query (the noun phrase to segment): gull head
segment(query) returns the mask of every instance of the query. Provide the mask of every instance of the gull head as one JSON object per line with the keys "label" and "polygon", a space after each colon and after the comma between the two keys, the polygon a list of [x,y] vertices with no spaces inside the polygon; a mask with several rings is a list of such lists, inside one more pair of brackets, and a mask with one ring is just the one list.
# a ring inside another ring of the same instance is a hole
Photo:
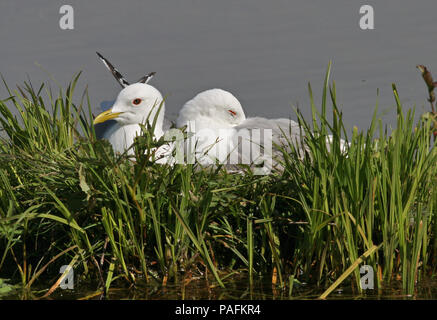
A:
{"label": "gull head", "polygon": [[157,123],[163,122],[164,112],[165,105],[161,93],[154,87],[145,83],[134,83],[134,84],[126,86],[118,95],[116,100],[112,108],[98,115],[94,120],[94,124],[102,123],[112,119],[117,121],[121,125],[140,124],[146,121],[152,123],[162,103],[162,106],[157,119]]}
{"label": "gull head", "polygon": [[232,127],[238,125],[246,119],[242,106],[236,97],[229,92],[221,89],[209,89],[198,94],[184,105],[180,112],[177,121],[177,126],[181,127],[185,125],[190,121],[196,121],[196,125],[203,123],[208,126],[211,124],[215,124],[220,127]]}

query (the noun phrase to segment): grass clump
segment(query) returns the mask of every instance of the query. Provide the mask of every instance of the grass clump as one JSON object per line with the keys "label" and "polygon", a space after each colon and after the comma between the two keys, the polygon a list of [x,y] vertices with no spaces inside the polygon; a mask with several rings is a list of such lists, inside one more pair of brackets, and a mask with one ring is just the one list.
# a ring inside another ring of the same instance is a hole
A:
{"label": "grass clump", "polygon": [[[15,91],[9,90],[10,97],[0,102],[0,123],[4,137],[0,142],[0,278],[14,279],[30,292],[35,283],[55,283],[54,287],[43,290],[46,297],[57,288],[60,265],[72,265],[81,282],[98,279],[98,286],[104,293],[117,284],[138,285],[141,281],[165,287],[168,283],[183,283],[197,279],[205,279],[209,287],[224,286],[233,275],[247,274],[249,287],[259,275],[270,280],[274,287],[291,293],[293,284],[299,281],[318,285],[322,290],[337,280],[351,279],[350,286],[360,292],[359,264],[364,261],[375,270],[377,289],[400,278],[405,292],[413,294],[420,278],[435,275],[437,246],[435,215],[437,203],[437,155],[432,139],[432,122],[424,117],[414,123],[414,110],[403,111],[395,86],[393,91],[397,107],[397,126],[389,133],[377,116],[377,108],[369,130],[360,132],[355,128],[349,137],[336,102],[335,84],[329,85],[329,69],[325,79],[321,110],[311,103],[313,117],[310,124],[296,111],[307,145],[305,157],[290,143],[291,152],[283,151],[283,171],[266,176],[253,175],[248,168],[245,174],[231,174],[221,167],[211,170],[197,170],[197,164],[168,166],[154,163],[153,157],[144,156],[144,150],[153,150],[165,141],[152,140],[153,128],[146,127],[134,143],[135,157],[114,154],[108,142],[96,139],[92,123],[91,108],[85,92],[77,105],[73,94],[79,75],[75,76],[65,92],[61,89],[56,97],[43,85],[37,90],[29,83]],[[346,152],[341,149],[340,137],[347,140]],[[332,109],[332,121],[327,121],[328,104]],[[333,135],[331,146],[326,145],[327,135]]]}

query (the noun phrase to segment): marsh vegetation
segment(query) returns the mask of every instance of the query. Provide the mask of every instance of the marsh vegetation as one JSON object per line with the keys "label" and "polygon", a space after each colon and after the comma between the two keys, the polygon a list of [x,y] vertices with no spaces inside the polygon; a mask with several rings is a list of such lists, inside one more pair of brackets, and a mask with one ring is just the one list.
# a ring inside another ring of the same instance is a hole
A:
{"label": "marsh vegetation", "polygon": [[[318,288],[327,296],[340,284],[355,294],[361,294],[359,268],[363,263],[375,269],[375,291],[382,290],[395,283],[403,294],[417,295],[417,284],[436,275],[437,261],[437,153],[433,139],[433,113],[415,118],[414,109],[401,105],[398,92],[393,84],[393,94],[397,109],[397,122],[395,128],[387,128],[378,117],[378,106],[374,106],[374,116],[369,128],[347,131],[337,104],[335,83],[329,80],[329,68],[325,78],[321,106],[315,106],[310,85],[312,120],[305,120],[297,108],[293,111],[303,131],[308,149],[303,159],[290,141],[291,152],[283,152],[283,171],[264,176],[253,175],[249,167],[242,166],[245,174],[232,174],[219,166],[212,170],[199,170],[195,164],[169,166],[154,163],[152,156],[143,155],[166,141],[154,141],[148,126],[134,143],[135,157],[115,155],[108,141],[96,140],[87,92],[79,96],[73,94],[80,75],[75,76],[66,90],[53,91],[45,85],[34,87],[28,82],[16,90],[8,89],[10,97],[0,101],[0,119],[2,134],[0,145],[0,277],[15,285],[14,290],[25,297],[38,298],[50,296],[60,284],[60,265],[73,266],[76,285],[91,283],[95,290],[94,298],[118,288],[153,286],[161,288],[199,283],[208,291],[232,287],[243,279],[246,286],[254,289],[259,279],[270,284],[273,291],[286,297],[298,297],[302,282]],[[340,147],[340,137],[350,144],[345,154]],[[327,150],[326,135],[333,135],[332,148]]]}

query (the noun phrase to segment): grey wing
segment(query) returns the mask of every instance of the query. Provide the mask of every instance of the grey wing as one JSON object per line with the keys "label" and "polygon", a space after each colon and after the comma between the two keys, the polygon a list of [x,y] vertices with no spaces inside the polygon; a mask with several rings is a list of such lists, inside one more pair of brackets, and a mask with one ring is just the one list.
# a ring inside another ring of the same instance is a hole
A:
{"label": "grey wing", "polygon": [[279,119],[269,119],[268,122],[269,125],[272,130],[272,140],[273,144],[278,146],[285,147],[289,146],[290,143],[292,143],[296,146],[300,142],[302,133],[298,123],[289,119],[281,118]]}
{"label": "grey wing", "polygon": [[[282,167],[278,162],[282,156],[282,151],[291,152],[291,145],[294,145],[303,157],[303,135],[299,126],[295,121],[285,118],[273,119],[269,119],[258,117],[247,119],[234,129],[238,130],[234,140],[234,144],[238,145],[238,161],[241,163],[249,163],[251,164],[261,158],[270,157],[272,166],[281,169]],[[250,149],[244,145],[243,140],[250,141]],[[267,130],[271,130],[271,134]],[[262,152],[260,149],[264,149]]]}
{"label": "grey wing", "polygon": [[247,119],[242,123],[234,128],[238,131],[243,130],[247,130],[252,131],[255,129],[259,129],[261,133],[261,138],[260,142],[263,143],[265,139],[270,139],[270,136],[267,134],[263,134],[264,130],[269,129],[272,131],[271,140],[273,145],[281,146],[286,147],[291,143],[296,144],[301,142],[302,131],[298,124],[294,121],[289,119],[283,118],[273,119],[269,119],[258,117]]}

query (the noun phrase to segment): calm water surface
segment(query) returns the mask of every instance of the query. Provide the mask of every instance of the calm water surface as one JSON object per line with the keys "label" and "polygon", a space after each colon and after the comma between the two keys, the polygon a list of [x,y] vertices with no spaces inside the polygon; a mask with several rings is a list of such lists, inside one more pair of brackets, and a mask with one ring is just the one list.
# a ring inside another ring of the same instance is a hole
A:
{"label": "calm water surface", "polygon": [[[167,97],[167,116],[174,120],[182,104],[202,90],[217,87],[232,91],[241,101],[248,116],[285,117],[296,118],[290,105],[300,106],[306,116],[310,116],[307,83],[311,81],[315,94],[316,102],[320,103],[323,77],[329,61],[333,60],[333,77],[337,82],[339,104],[348,128],[356,125],[364,129],[369,125],[379,89],[380,114],[386,123],[393,124],[395,107],[391,89],[391,82],[397,83],[402,102],[409,107],[416,104],[419,112],[428,109],[424,84],[415,66],[423,63],[437,74],[437,43],[435,35],[437,28],[437,2],[399,0],[365,1],[375,9],[375,30],[362,31],[359,27],[361,1],[283,0],[263,1],[259,0],[221,1],[188,0],[172,1],[115,0],[69,1],[75,11],[75,30],[63,30],[59,29],[59,9],[63,2],[50,0],[20,1],[5,0],[0,3],[0,71],[11,86],[24,81],[28,74],[33,81],[48,80],[47,71],[64,86],[76,71],[83,70],[82,85],[88,84],[94,112],[99,113],[101,101],[114,99],[120,88],[96,57],[95,51],[99,51],[109,58],[129,79],[136,80],[147,72],[156,71],[157,75],[152,83]],[[1,88],[0,96],[5,97],[7,93]]]}
{"label": "calm water surface", "polygon": [[[273,300],[316,299],[327,289],[305,284],[294,284],[291,296],[288,289],[282,290],[278,288],[274,288],[269,280],[255,279],[252,290],[249,286],[249,280],[245,277],[238,277],[227,281],[224,289],[219,287],[211,288],[211,283],[204,280],[193,281],[184,286],[180,284],[169,284],[164,287],[160,285],[148,285],[137,283],[136,289],[112,285],[106,299],[162,300]],[[422,281],[417,286],[416,292],[412,295],[407,295],[402,292],[400,281],[386,286],[379,290],[366,290],[361,293],[351,288],[350,282],[346,280],[329,295],[327,299],[334,300],[356,299],[371,300],[379,300],[392,299],[408,300],[437,299],[437,282],[433,280]],[[102,293],[98,283],[76,283],[74,290],[64,290],[58,289],[46,299],[60,300],[65,299],[98,300],[102,299]],[[25,294],[17,290],[8,295],[2,297],[8,299],[35,299],[43,296],[53,283],[49,283],[45,286],[40,286],[41,291],[35,290],[39,286],[33,285],[34,292]]]}

